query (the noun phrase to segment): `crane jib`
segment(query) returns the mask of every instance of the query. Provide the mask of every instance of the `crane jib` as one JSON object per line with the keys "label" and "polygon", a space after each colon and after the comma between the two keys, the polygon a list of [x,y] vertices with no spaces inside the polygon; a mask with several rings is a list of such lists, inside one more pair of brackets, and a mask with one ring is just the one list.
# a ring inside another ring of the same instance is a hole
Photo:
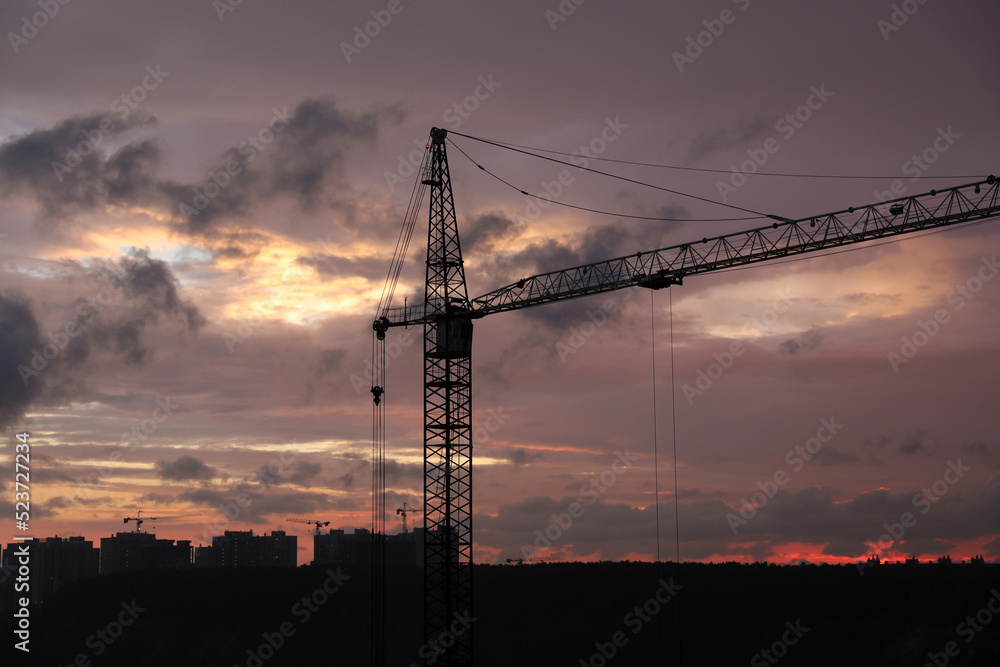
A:
{"label": "crane jib", "polygon": [[[468,306],[468,318],[477,319],[486,315],[636,286],[659,289],[682,283],[684,276],[698,274],[887,237],[1000,216],[1000,181],[991,176],[984,180],[950,188],[799,219],[778,221],[766,226],[678,245],[532,276],[472,299]],[[439,304],[417,304],[385,309],[373,327],[383,335],[389,327],[418,325],[434,321],[433,313],[441,311]]]}

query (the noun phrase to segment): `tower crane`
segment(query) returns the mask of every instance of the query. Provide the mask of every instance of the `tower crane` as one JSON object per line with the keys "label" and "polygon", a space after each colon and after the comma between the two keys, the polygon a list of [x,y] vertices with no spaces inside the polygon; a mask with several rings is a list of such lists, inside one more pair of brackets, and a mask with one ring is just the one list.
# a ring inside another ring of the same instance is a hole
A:
{"label": "tower crane", "polygon": [[318,520],[314,520],[298,518],[287,518],[286,520],[291,522],[315,525],[316,529],[316,535],[319,535],[321,527],[324,527],[330,525],[330,521],[322,522]]}
{"label": "tower crane", "polygon": [[[994,175],[978,182],[797,219],[766,215],[772,222],[766,226],[530,276],[472,299],[468,296],[446,150],[447,130],[433,127],[420,171],[422,180],[415,190],[400,239],[408,242],[418,207],[427,188],[431,189],[424,303],[392,307],[391,296],[406,252],[397,250],[373,327],[376,338],[375,353],[384,355],[384,340],[388,328],[423,325],[424,371],[424,632],[427,642],[436,641],[448,628],[455,615],[472,611],[472,496],[471,361],[473,322],[486,316],[636,286],[656,290],[682,284],[684,277],[884,238],[1000,216],[1000,185]],[[455,644],[433,664],[451,666],[472,665],[473,631],[455,637]],[[373,377],[374,411],[384,410],[384,372]]]}
{"label": "tower crane", "polygon": [[412,512],[421,512],[421,509],[408,508],[406,502],[404,502],[402,507],[396,509],[396,514],[401,516],[403,525],[403,534],[408,533],[407,513]]}
{"label": "tower crane", "polygon": [[136,517],[124,517],[122,522],[126,524],[130,521],[134,521],[136,524],[136,533],[141,532],[141,527],[144,522],[186,517],[201,516],[200,514],[187,514],[166,516],[154,517],[141,517],[142,510],[139,510]]}

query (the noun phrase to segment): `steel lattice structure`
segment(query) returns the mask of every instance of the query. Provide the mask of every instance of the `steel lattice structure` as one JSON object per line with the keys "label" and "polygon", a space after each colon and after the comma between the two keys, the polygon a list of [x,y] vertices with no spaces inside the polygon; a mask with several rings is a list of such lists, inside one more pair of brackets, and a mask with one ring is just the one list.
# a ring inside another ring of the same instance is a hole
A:
{"label": "steel lattice structure", "polygon": [[[459,633],[447,633],[456,617],[472,610],[472,514],[471,349],[473,320],[492,314],[636,286],[657,289],[681,283],[685,276],[778,259],[889,237],[1000,216],[1000,182],[993,175],[979,182],[795,220],[769,216],[776,221],[767,226],[528,277],[473,299],[468,298],[446,152],[446,131],[435,127],[431,132],[429,169],[422,175],[422,184],[431,188],[425,303],[409,306],[384,308],[372,326],[382,339],[389,327],[424,325],[424,474],[425,529],[424,558],[426,664],[449,666],[472,665],[472,628]],[[455,640],[453,645],[435,650],[445,633]]]}
{"label": "steel lattice structure", "polygon": [[[425,635],[431,644],[442,636],[456,618],[471,612],[472,590],[472,453],[471,430],[471,348],[472,326],[468,308],[468,296],[447,160],[444,130],[435,130],[432,134],[430,172],[424,175],[424,185],[431,186],[425,301],[429,306],[424,313],[424,449],[425,565],[424,569]],[[435,664],[471,665],[472,628],[456,637],[456,642]]]}

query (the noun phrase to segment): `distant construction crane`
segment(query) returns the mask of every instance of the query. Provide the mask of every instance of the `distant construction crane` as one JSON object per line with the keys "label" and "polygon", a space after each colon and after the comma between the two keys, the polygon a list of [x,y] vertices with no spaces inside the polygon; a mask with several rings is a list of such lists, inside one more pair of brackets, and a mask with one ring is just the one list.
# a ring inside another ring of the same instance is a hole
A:
{"label": "distant construction crane", "polygon": [[314,520],[298,518],[287,518],[286,520],[291,522],[307,524],[311,525],[315,525],[316,529],[316,535],[319,535],[321,527],[324,527],[330,525],[330,521],[322,522],[318,520]]}
{"label": "distant construction crane", "polygon": [[[373,431],[373,535],[384,530],[385,462],[385,339],[388,328],[424,325],[424,636],[429,645],[442,637],[457,614],[472,612],[472,382],[471,361],[473,321],[484,316],[637,286],[656,290],[682,284],[685,277],[931,229],[1000,217],[998,180],[992,175],[982,181],[794,220],[727,204],[715,203],[773,221],[765,226],[531,276],[473,299],[468,296],[446,150],[447,129],[433,128],[398,240],[373,325],[373,420],[378,427]],[[391,303],[426,188],[431,190],[424,303],[392,307]],[[384,660],[384,589],[373,591],[372,663],[380,666]],[[454,645],[432,663],[452,667],[472,665],[473,631],[456,636]],[[384,553],[374,551],[374,566],[384,568]],[[373,575],[373,589],[385,585],[381,575]],[[460,135],[469,139],[508,148],[486,140]]]}
{"label": "distant construction crane", "polygon": [[402,520],[403,528],[403,533],[405,534],[409,532],[407,518],[407,514],[411,512],[422,512],[422,509],[407,508],[407,502],[404,502],[402,507],[396,509],[396,514],[401,516]]}
{"label": "distant construction crane", "polygon": [[124,517],[122,522],[126,524],[130,521],[134,521],[136,525],[135,533],[141,532],[141,527],[144,522],[180,518],[186,517],[201,516],[201,514],[187,514],[153,517],[141,517],[142,510],[137,512],[137,517]]}

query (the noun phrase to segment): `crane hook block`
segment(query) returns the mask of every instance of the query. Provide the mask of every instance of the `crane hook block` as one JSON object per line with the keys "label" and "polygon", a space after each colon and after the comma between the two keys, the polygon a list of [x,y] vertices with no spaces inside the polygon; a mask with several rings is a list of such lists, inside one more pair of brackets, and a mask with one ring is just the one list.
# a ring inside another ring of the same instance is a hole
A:
{"label": "crane hook block", "polygon": [[384,393],[384,389],[379,386],[373,386],[371,389],[375,405],[379,405],[381,401],[381,397]]}

